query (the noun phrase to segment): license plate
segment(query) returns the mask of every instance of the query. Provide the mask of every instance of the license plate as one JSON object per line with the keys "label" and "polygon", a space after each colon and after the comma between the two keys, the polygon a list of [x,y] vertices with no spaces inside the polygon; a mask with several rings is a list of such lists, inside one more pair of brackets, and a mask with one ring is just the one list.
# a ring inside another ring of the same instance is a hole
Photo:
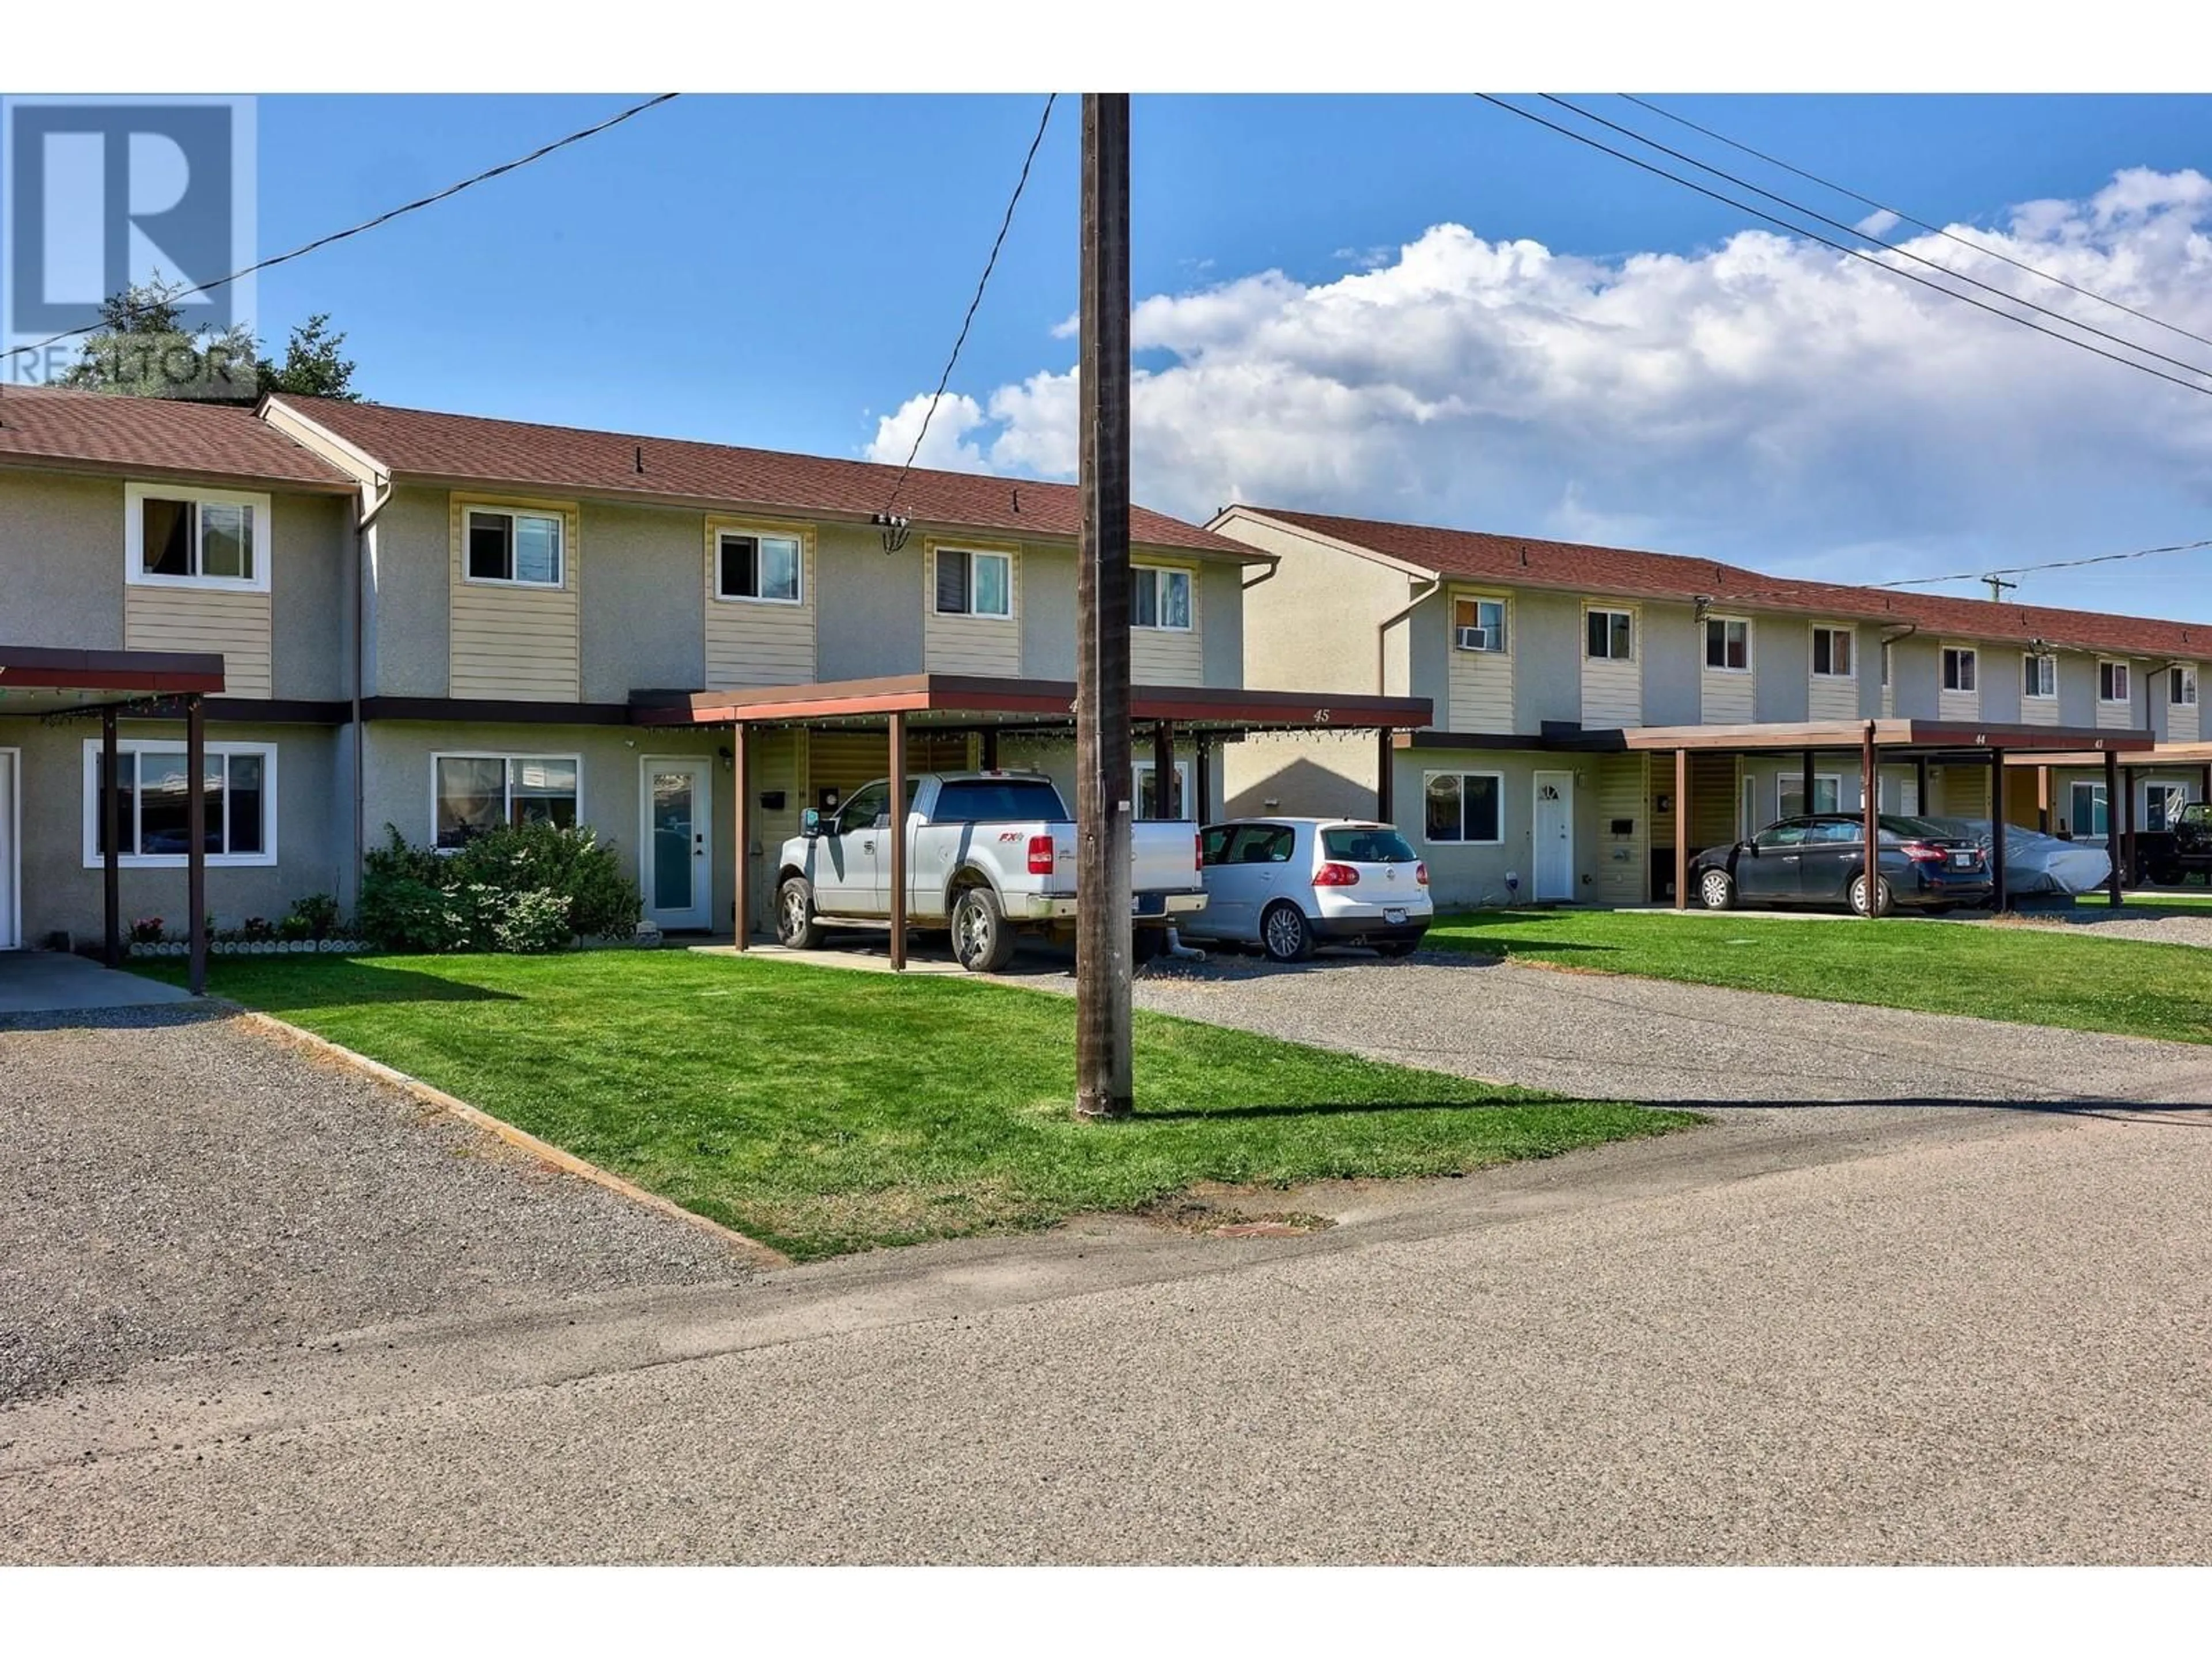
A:
{"label": "license plate", "polygon": [[1138,916],[1159,916],[1166,914],[1166,895],[1163,893],[1139,893],[1133,896],[1132,915]]}
{"label": "license plate", "polygon": [[1965,852],[1954,852],[1951,855],[1951,862],[1954,867],[1965,868],[1971,867],[1973,862],[1973,855]]}
{"label": "license plate", "polygon": [[1401,908],[1385,908],[1382,914],[1384,921],[1389,925],[1403,925],[1407,919],[1407,910]]}

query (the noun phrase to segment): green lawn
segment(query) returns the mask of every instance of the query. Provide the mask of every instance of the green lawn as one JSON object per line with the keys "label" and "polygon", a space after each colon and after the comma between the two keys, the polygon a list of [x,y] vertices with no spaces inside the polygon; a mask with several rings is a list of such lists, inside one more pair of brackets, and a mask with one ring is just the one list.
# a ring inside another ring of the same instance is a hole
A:
{"label": "green lawn", "polygon": [[1779,919],[1769,915],[1488,911],[1440,917],[1425,939],[1431,947],[1554,963],[1571,968],[1909,1009],[2199,1042],[2212,1042],[2212,951],[1987,923],[1954,924],[1917,920]]}
{"label": "green lawn", "polygon": [[684,953],[606,951],[550,957],[216,958],[210,988],[392,1065],[702,1213],[801,1258],[929,1238],[1042,1226],[1082,1211],[1140,1209],[1201,1182],[1274,1185],[1318,1178],[1436,1175],[1671,1130],[1696,1119],[1624,1104],[1565,1102],[1140,1012],[1136,1028],[1137,1117],[1117,1124],[1072,1121],[1073,1001],[1057,995],[946,978],[914,978]]}

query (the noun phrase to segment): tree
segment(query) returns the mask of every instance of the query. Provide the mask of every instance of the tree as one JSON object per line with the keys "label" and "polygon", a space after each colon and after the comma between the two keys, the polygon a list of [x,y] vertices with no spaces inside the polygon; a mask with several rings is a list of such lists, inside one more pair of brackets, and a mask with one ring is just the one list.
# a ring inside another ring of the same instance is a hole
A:
{"label": "tree", "polygon": [[352,388],[351,379],[356,364],[339,356],[346,337],[344,333],[329,329],[329,313],[319,313],[293,328],[283,362],[272,368],[265,362],[259,364],[259,391],[360,402],[362,395]]}
{"label": "tree", "polygon": [[283,362],[273,365],[264,358],[260,343],[242,324],[220,331],[191,329],[185,321],[182,284],[164,282],[157,273],[150,283],[133,285],[100,303],[100,326],[83,341],[79,360],[62,379],[64,386],[125,395],[246,403],[272,392],[359,401],[350,380],[356,365],[340,355],[346,336],[331,329],[329,313],[316,313],[292,329]]}

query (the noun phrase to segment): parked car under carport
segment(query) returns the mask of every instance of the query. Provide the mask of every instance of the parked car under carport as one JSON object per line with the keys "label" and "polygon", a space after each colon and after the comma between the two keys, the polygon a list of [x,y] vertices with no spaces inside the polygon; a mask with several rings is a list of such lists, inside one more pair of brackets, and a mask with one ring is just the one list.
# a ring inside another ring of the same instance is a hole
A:
{"label": "parked car under carport", "polygon": [[1871,887],[1866,880],[1863,823],[1856,814],[1824,813],[1783,818],[1747,839],[1699,853],[1691,864],[1691,887],[1705,909],[1727,910],[1740,906],[1845,906],[1859,914],[1887,915],[1895,908],[1945,909],[1989,902],[1994,891],[1987,854],[1972,837],[1948,835],[1923,819],[1881,814],[1877,866]]}

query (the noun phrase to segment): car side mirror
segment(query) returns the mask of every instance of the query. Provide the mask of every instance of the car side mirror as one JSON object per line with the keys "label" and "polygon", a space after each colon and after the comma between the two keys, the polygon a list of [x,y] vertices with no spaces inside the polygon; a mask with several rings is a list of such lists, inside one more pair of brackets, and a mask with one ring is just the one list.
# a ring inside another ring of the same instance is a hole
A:
{"label": "car side mirror", "polygon": [[1759,853],[1759,847],[1755,841],[1746,840],[1738,842],[1735,848],[1736,854],[1757,856]]}
{"label": "car side mirror", "polygon": [[823,833],[822,814],[818,809],[811,807],[802,811],[799,827],[802,836],[808,837],[817,837]]}

